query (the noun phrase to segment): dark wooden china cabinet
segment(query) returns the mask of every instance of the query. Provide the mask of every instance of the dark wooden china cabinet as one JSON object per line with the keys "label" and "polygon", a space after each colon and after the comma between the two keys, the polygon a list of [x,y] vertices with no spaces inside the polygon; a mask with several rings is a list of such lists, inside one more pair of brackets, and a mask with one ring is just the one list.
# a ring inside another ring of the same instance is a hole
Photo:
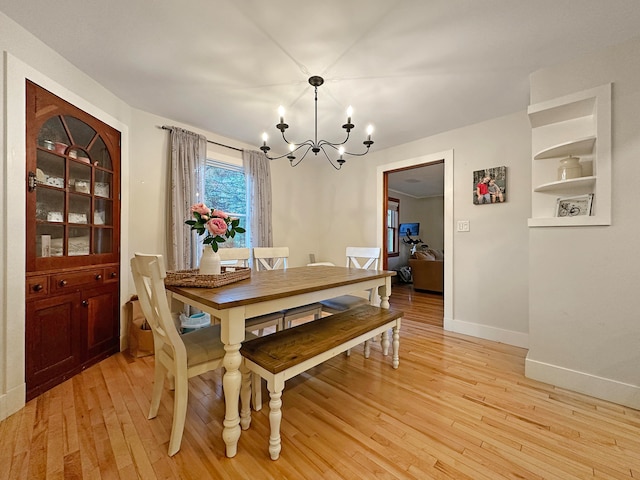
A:
{"label": "dark wooden china cabinet", "polygon": [[120,302],[120,132],[44,89],[27,80],[26,89],[26,330],[26,378],[27,400],[35,397],[84,369],[119,350]]}

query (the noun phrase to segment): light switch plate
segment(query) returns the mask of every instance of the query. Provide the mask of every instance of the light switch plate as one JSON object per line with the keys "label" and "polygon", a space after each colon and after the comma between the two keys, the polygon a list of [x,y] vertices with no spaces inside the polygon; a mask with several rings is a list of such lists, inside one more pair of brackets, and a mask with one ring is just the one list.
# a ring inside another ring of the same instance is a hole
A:
{"label": "light switch plate", "polygon": [[468,220],[461,220],[457,221],[457,231],[460,232],[469,232],[470,230],[470,221]]}

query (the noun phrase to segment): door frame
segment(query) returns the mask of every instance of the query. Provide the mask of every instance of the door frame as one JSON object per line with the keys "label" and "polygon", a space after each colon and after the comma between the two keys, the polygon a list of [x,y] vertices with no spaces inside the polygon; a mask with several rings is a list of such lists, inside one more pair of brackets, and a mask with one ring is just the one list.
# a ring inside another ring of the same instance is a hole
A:
{"label": "door frame", "polygon": [[379,243],[383,253],[383,268],[387,268],[386,241],[387,175],[391,172],[429,164],[444,161],[444,242],[445,246],[444,265],[444,315],[443,324],[446,330],[446,324],[450,325],[453,318],[453,300],[454,296],[453,281],[454,252],[453,245],[454,226],[453,215],[453,171],[454,151],[453,149],[403,160],[378,166],[376,175],[377,209],[376,229],[379,233]]}

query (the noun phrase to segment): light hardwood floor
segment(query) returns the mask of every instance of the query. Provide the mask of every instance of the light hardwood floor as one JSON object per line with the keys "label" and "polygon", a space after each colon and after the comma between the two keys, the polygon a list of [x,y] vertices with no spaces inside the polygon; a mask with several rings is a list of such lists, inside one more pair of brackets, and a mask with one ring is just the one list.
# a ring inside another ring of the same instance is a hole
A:
{"label": "light hardwood floor", "polygon": [[171,423],[172,393],[165,392],[157,419],[146,420],[152,386],[153,356],[135,360],[125,354],[119,353],[29,402],[24,409],[0,423],[0,479],[311,479],[575,479],[640,479],[640,412],[527,379],[523,375],[526,350],[442,331],[442,296],[411,292],[410,286],[395,287],[391,303],[406,311],[401,334],[399,370],[394,370],[375,344],[370,359],[364,360],[361,349],[354,349],[350,358],[341,355],[287,382],[283,396],[282,453],[278,462],[268,459],[268,406],[253,414],[251,429],[242,433],[236,458],[225,458],[220,426],[224,411],[219,371],[190,380],[189,412],[181,451],[171,458],[166,455]]}

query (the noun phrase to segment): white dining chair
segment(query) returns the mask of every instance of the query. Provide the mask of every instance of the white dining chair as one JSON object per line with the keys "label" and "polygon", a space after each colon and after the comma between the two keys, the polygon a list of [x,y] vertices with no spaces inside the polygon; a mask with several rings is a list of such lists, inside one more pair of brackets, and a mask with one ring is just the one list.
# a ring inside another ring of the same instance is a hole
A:
{"label": "white dining chair", "polygon": [[[346,247],[346,267],[355,268],[377,270],[378,268],[381,249],[377,247]],[[321,301],[323,311],[330,313],[336,313],[348,310],[357,306],[373,302],[376,292],[371,290],[360,293],[340,296]]]}
{"label": "white dining chair", "polygon": [[[253,252],[254,262],[256,270],[265,270],[286,269],[289,255],[289,247],[254,247]],[[322,316],[322,306],[318,303],[315,303],[289,309],[283,311],[283,324],[284,328],[290,328],[294,320],[312,315],[317,319]]]}
{"label": "white dining chair", "polygon": [[[168,302],[164,284],[166,273],[162,256],[136,253],[131,260],[131,268],[142,311],[153,331],[155,356],[154,383],[148,419],[157,417],[165,377],[169,377],[170,389],[175,389],[172,425],[167,455],[172,456],[179,451],[184,430],[188,400],[188,379],[219,368],[222,364],[225,353],[224,346],[220,339],[220,325],[203,328],[183,335],[178,334]],[[250,374],[241,363],[242,379],[240,396],[242,405],[240,415],[242,428],[248,428],[250,420],[250,411],[251,381]]]}
{"label": "white dining chair", "polygon": [[[245,320],[245,328],[247,332],[258,332],[259,337],[263,335],[266,328],[275,327],[276,332],[284,327],[284,312],[276,312],[250,318]],[[223,265],[245,267],[249,267],[250,252],[250,248],[225,248],[223,247],[218,250]]]}
{"label": "white dining chair", "polygon": [[[343,312],[361,305],[373,303],[376,292],[373,289],[365,291],[324,300],[320,302],[323,311],[332,314]],[[353,268],[377,270],[378,266],[381,249],[377,247],[346,247],[346,267]],[[350,355],[350,350],[347,350],[347,355]]]}
{"label": "white dining chair", "polygon": [[217,252],[220,256],[221,264],[225,266],[230,266],[249,267],[250,252],[249,248],[235,248],[220,247]]}
{"label": "white dining chair", "polygon": [[253,247],[253,253],[254,263],[256,271],[265,270],[287,269],[287,262],[289,255],[289,247]]}

